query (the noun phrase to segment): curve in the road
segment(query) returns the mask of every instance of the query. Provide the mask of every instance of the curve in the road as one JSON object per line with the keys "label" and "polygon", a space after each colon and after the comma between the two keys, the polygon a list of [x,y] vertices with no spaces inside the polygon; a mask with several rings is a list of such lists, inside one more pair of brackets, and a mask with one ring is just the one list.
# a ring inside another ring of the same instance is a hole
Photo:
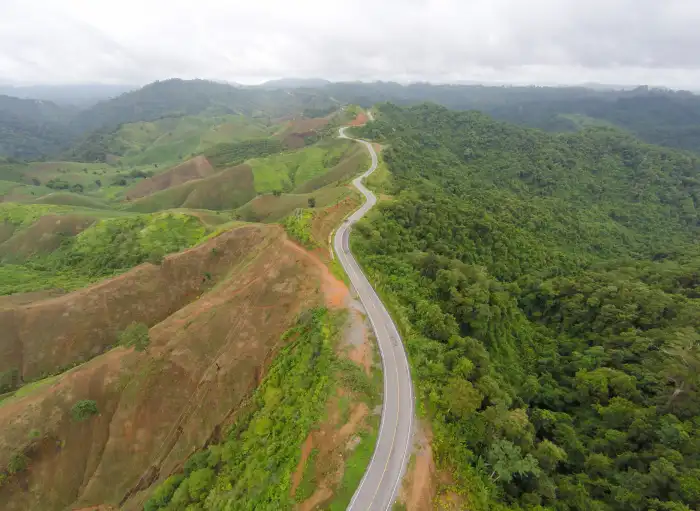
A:
{"label": "curve in the road", "polygon": [[[364,140],[352,139],[365,145],[370,154],[372,162],[369,169],[353,181],[354,186],[365,196],[366,202],[343,222],[336,232],[334,238],[334,248],[339,261],[345,270],[365,309],[373,328],[381,354],[383,369],[384,389],[381,422],[373,456],[357,489],[348,507],[348,511],[386,511],[392,506],[406,467],[411,444],[414,409],[413,393],[409,365],[402,341],[394,322],[352,254],[349,245],[349,234],[353,224],[362,218],[377,202],[376,196],[361,183],[377,168],[377,155],[370,143]],[[345,128],[341,128],[339,134],[340,138],[351,138],[345,135]]]}

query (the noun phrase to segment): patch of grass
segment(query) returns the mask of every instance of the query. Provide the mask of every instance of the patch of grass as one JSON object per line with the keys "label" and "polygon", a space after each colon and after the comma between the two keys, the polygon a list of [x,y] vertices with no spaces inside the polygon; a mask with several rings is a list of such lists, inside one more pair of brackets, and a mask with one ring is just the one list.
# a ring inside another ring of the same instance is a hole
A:
{"label": "patch of grass", "polygon": [[316,472],[316,460],[320,451],[314,447],[310,453],[306,461],[304,468],[302,479],[295,493],[295,498],[297,502],[302,502],[311,497],[315,490],[317,484],[315,476]]}
{"label": "patch of grass", "polygon": [[329,266],[331,273],[337,278],[343,281],[348,287],[352,286],[350,280],[347,274],[339,262],[337,256],[332,260],[330,261]]}
{"label": "patch of grass", "polygon": [[395,193],[395,187],[392,175],[380,154],[379,156],[377,169],[369,176],[364,181],[366,186],[373,191],[377,193],[391,194]]}
{"label": "patch of grass", "polygon": [[307,247],[313,247],[315,244],[311,230],[311,223],[314,216],[314,212],[310,210],[300,209],[293,214],[287,217],[284,222],[284,226],[289,236],[296,240],[303,245]]}
{"label": "patch of grass", "polygon": [[254,222],[276,222],[300,208],[308,208],[308,201],[312,196],[316,201],[316,208],[322,208],[337,203],[351,192],[345,187],[327,187],[309,194],[288,194],[284,193],[278,196],[271,194],[261,195],[239,208],[236,212],[242,220]]}
{"label": "patch of grass", "polygon": [[[8,294],[53,288],[74,289],[108,276],[118,274],[146,261],[188,248],[200,242],[211,231],[198,218],[180,213],[161,213],[152,215],[136,215],[100,220],[74,237],[66,239],[58,249],[47,255],[37,255],[21,265],[6,264],[0,265],[0,294]],[[33,213],[32,208],[57,208],[57,206],[30,206],[30,213],[18,214],[11,219],[21,224],[26,223]],[[0,203],[0,216],[4,210]],[[10,213],[16,212],[10,208]]]}
{"label": "patch of grass", "polygon": [[346,461],[345,468],[340,486],[337,491],[334,498],[329,507],[330,511],[344,511],[347,507],[364,474],[366,468],[373,454],[377,437],[377,427],[373,427],[370,432],[364,431],[359,433],[360,441],[355,449]]}
{"label": "patch of grass", "polygon": [[119,335],[119,341],[120,345],[128,348],[133,346],[136,351],[142,352],[146,350],[150,344],[149,331],[148,326],[143,323],[133,322]]}
{"label": "patch of grass", "polygon": [[297,186],[325,173],[340,162],[343,157],[350,153],[354,148],[349,141],[341,140],[332,140],[294,151],[283,153],[260,159],[250,161],[253,170],[255,189],[258,193],[269,193],[276,190],[287,192],[294,190]]}
{"label": "patch of grass", "polygon": [[371,377],[367,375],[361,367],[349,359],[344,358],[336,360],[336,367],[338,371],[339,379],[340,384],[344,387],[359,395],[366,396],[372,404],[377,400],[378,396],[375,386]]}
{"label": "patch of grass", "polygon": [[339,421],[338,424],[343,425],[349,421],[351,408],[352,398],[347,395],[342,395],[338,400]]}
{"label": "patch of grass", "polygon": [[128,208],[133,211],[146,212],[152,212],[176,208],[220,210],[231,210],[241,206],[255,197],[255,191],[253,187],[253,176],[250,168],[246,165],[241,165],[223,171],[205,178],[192,181],[160,191],[134,201]]}

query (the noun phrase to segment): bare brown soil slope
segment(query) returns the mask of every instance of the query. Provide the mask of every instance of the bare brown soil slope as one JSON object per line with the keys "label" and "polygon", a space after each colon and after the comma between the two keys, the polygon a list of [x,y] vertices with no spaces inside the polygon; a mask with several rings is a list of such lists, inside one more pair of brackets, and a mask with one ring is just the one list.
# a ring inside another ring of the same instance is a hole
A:
{"label": "bare brown soil slope", "polygon": [[311,136],[315,135],[318,130],[328,125],[329,119],[325,118],[302,118],[290,120],[287,126],[278,135],[285,146],[294,149],[304,147],[305,143],[305,138]]}
{"label": "bare brown soil slope", "polygon": [[[134,320],[151,326],[161,321],[200,295],[209,285],[209,278],[217,279],[229,271],[230,267],[247,257],[251,248],[260,245],[269,234],[265,230],[251,226],[236,230],[220,239],[165,258],[162,265],[143,264],[124,274],[60,297],[31,303],[25,306],[0,309],[0,371],[17,367],[26,381],[91,358],[115,344],[119,333]],[[222,244],[219,256],[212,253],[212,243]]]}
{"label": "bare brown soil slope", "polygon": [[[118,347],[23,395],[0,403],[0,471],[7,466],[12,456],[23,451],[29,458],[28,469],[12,477],[0,487],[0,501],[4,510],[54,510],[108,504],[127,509],[141,509],[149,486],[180,467],[189,454],[217,436],[264,374],[265,367],[280,344],[280,337],[301,310],[322,303],[329,276],[317,261],[287,240],[280,227],[253,225],[236,229],[185,253],[168,257],[162,267],[144,265],[121,277],[123,293],[113,305],[125,315],[141,314],[150,301],[161,302],[161,294],[171,295],[171,288],[186,289],[207,270],[213,274],[209,291],[195,290],[191,302],[183,306],[172,301],[172,309],[150,329],[151,344],[145,353]],[[82,422],[72,421],[68,410],[81,399],[96,400],[100,414]],[[125,300],[132,288],[148,289],[151,295]],[[63,336],[64,324],[50,327],[57,338]],[[91,322],[86,315],[75,322]]]}
{"label": "bare brown soil slope", "polygon": [[216,171],[205,157],[200,155],[181,164],[150,178],[141,181],[128,191],[127,198],[132,199],[143,197],[152,193],[185,183],[192,180],[207,177],[215,173]]}
{"label": "bare brown soil slope", "polygon": [[16,232],[8,239],[0,244],[0,260],[11,261],[23,260],[34,254],[44,254],[49,253],[58,248],[65,238],[77,235],[95,222],[96,218],[84,215],[47,215],[42,217],[28,228]]}
{"label": "bare brown soil slope", "polygon": [[219,210],[234,209],[241,206],[256,196],[252,170],[249,165],[244,164],[229,168],[205,178],[198,179],[157,192],[134,201],[130,209],[139,212],[153,212],[165,209],[180,208]]}

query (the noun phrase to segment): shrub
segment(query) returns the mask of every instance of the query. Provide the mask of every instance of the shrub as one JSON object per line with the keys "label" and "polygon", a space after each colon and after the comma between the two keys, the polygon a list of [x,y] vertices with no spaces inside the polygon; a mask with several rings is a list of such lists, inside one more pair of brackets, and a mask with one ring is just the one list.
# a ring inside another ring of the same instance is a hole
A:
{"label": "shrub", "polygon": [[7,469],[8,473],[12,475],[23,471],[27,469],[29,459],[22,453],[15,453],[10,459]]}
{"label": "shrub", "polygon": [[133,322],[119,335],[119,344],[125,347],[134,347],[136,351],[142,352],[146,350],[150,342],[148,327],[144,323]]}
{"label": "shrub", "polygon": [[99,413],[96,402],[93,400],[81,400],[76,403],[71,409],[71,415],[74,421],[79,422],[83,421]]}

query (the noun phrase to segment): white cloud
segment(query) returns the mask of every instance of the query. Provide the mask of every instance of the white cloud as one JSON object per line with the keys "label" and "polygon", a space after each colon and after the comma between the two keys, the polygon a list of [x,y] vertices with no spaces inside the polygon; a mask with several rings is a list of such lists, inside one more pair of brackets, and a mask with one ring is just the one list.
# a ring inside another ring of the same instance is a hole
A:
{"label": "white cloud", "polygon": [[338,0],[235,0],[33,0],[1,0],[0,5],[0,81],[20,83],[65,83],[102,82],[139,84],[171,77],[199,77],[248,83],[286,76],[343,79],[427,80],[434,81],[481,80],[532,83],[573,83],[586,81],[700,87],[700,62],[694,50],[700,47],[700,3],[690,0]]}

